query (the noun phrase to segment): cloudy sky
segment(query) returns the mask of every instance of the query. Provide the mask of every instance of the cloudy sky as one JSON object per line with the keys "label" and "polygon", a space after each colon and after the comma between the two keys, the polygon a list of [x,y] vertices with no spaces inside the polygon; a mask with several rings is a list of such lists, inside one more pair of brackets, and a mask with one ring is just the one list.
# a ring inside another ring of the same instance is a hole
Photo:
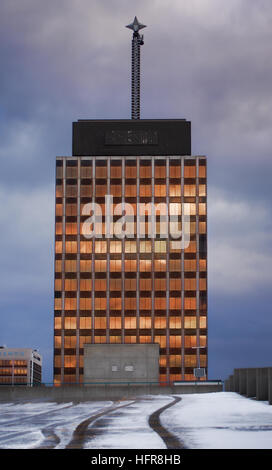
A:
{"label": "cloudy sky", "polygon": [[46,0],[2,0],[0,7],[0,55],[1,63],[0,86],[0,215],[1,237],[0,266],[0,343],[12,347],[36,347],[42,353],[45,363],[43,380],[52,382],[53,305],[54,168],[56,156],[71,155],[71,122],[81,118],[130,118],[130,33],[124,26],[132,21],[135,15],[149,27],[144,30],[145,44],[142,49],[142,118],[186,118],[192,122],[192,153],[208,155],[209,214],[209,378],[225,378],[234,367],[271,366],[272,346],[271,340],[272,322],[271,294],[272,248],[271,184],[272,172],[272,66],[271,55],[272,33],[272,4],[270,0],[170,0]]}

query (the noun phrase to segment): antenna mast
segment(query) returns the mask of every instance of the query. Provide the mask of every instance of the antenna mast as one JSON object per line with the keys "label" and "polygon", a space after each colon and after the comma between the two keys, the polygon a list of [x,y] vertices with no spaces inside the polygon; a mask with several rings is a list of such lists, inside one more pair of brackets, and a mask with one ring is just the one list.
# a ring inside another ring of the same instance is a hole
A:
{"label": "antenna mast", "polygon": [[133,22],[125,27],[133,30],[132,45],[132,66],[131,89],[131,119],[140,119],[140,46],[144,44],[143,35],[139,34],[139,30],[145,28],[146,26],[138,22],[136,15]]}

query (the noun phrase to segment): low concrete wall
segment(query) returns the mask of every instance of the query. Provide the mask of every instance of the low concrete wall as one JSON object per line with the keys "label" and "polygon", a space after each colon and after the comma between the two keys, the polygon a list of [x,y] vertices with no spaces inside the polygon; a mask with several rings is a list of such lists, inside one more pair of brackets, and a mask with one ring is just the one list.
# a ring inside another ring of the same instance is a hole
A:
{"label": "low concrete wall", "polygon": [[256,398],[258,400],[268,401],[272,405],[272,367],[264,367],[260,368],[248,368],[234,369],[233,375],[230,375],[228,379],[225,380],[225,391],[235,392],[245,396],[249,398]]}
{"label": "low concrete wall", "polygon": [[46,387],[42,386],[38,387],[10,386],[0,386],[0,401],[4,402],[23,401],[35,400],[38,401],[55,401],[62,402],[73,401],[77,402],[86,401],[117,400],[138,397],[142,395],[158,395],[181,394],[221,392],[223,387],[221,382],[215,383],[190,383],[173,386],[147,385],[130,384],[130,385],[111,384],[82,386],[78,385],[68,385],[57,387]]}

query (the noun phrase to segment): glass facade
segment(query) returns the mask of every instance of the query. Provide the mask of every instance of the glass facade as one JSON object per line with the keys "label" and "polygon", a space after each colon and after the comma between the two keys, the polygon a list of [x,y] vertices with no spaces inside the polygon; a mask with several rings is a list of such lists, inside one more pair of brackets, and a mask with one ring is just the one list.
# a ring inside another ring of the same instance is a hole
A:
{"label": "glass facade", "polygon": [[[202,156],[190,157],[151,157],[58,157],[56,163],[55,279],[54,332],[54,380],[56,384],[67,383],[81,383],[83,379],[83,347],[85,343],[160,343],[160,379],[161,383],[179,380],[194,380],[193,369],[197,367],[207,367],[207,212],[206,189],[206,158]],[[189,240],[184,250],[174,235],[175,230],[183,230],[185,212],[189,226]],[[107,195],[111,197],[111,217],[109,218]],[[155,214],[150,225],[148,214],[153,210]]]}

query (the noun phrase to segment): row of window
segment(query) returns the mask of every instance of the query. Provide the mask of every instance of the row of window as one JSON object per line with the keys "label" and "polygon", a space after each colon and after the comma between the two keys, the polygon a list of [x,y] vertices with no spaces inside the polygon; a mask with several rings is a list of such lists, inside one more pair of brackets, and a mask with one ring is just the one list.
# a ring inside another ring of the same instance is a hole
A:
{"label": "row of window", "polygon": [[[124,259],[124,272],[137,272],[137,265],[139,272],[149,272],[153,271],[157,272],[166,271],[167,264],[166,259],[154,259],[153,264],[151,260],[144,260],[140,259],[138,263],[137,260],[129,259]],[[109,259],[109,266],[107,266],[107,260],[95,259],[94,262],[94,269],[95,273],[106,272],[109,268],[109,272],[122,272],[122,261]],[[183,267],[184,265],[184,271],[196,272],[197,268],[197,259],[190,259],[188,260],[184,260]],[[79,265],[79,271],[84,272],[92,272],[92,260],[80,260]],[[177,259],[170,259],[168,264],[170,272],[176,271],[181,272],[181,260]],[[65,272],[77,272],[77,260],[65,260],[65,264],[64,268]],[[199,271],[206,271],[206,259],[201,258],[199,261]],[[62,260],[55,260],[55,272],[62,272]]]}
{"label": "row of window", "polygon": [[[64,248],[64,252],[67,254],[104,254],[108,252],[111,254],[119,254],[123,253],[132,254],[140,253],[144,254],[159,253],[167,253],[167,245],[165,240],[154,240],[154,250],[152,250],[152,240],[145,241],[139,240],[139,248],[137,251],[137,240],[129,241],[125,241],[124,246],[124,251],[122,251],[122,241],[110,241],[109,250],[107,248],[107,240],[99,241],[95,240],[94,247],[92,241],[80,241],[79,246],[77,241],[66,241],[64,247],[62,242],[63,241],[55,241],[55,254],[62,254]],[[173,241],[169,241],[169,253],[181,253],[181,247],[179,242]],[[191,253],[197,253],[196,241],[192,240],[184,250],[184,254]]]}
{"label": "row of window", "polygon": [[[193,373],[186,373],[183,375],[180,373],[174,373],[176,374],[171,373],[170,375],[169,373],[169,377],[165,374],[160,374],[159,378],[159,382],[162,384],[174,383],[175,382],[183,380],[188,381],[195,381],[196,379]],[[83,375],[79,376],[79,382],[76,375],[74,374],[65,374],[63,380],[61,379],[61,375],[59,374],[55,374],[54,377],[54,386],[58,386],[62,384],[69,384],[84,383],[84,379]],[[206,380],[206,377],[203,377],[203,378],[199,380]],[[191,372],[190,368],[187,369]]]}
{"label": "row of window", "polygon": [[[72,292],[81,291],[90,291],[93,289],[98,292],[100,291],[105,292],[107,289],[107,279],[94,279],[94,287],[91,279],[80,279],[78,284],[78,279],[64,279],[64,290]],[[123,287],[123,283],[122,279],[109,279],[109,290],[112,291],[121,292]],[[184,291],[196,291],[197,286],[197,282],[196,278],[184,278]],[[169,291],[177,292],[182,290],[182,279],[169,279]],[[137,279],[124,279],[124,291],[134,291],[136,296],[137,283]],[[152,291],[152,279],[139,279],[139,291]],[[167,291],[167,282],[165,278],[163,279],[154,279],[154,291]],[[207,280],[203,278],[199,278],[199,290],[205,291],[207,287]],[[62,291],[62,279],[55,279],[55,291]]]}
{"label": "row of window", "polygon": [[[182,345],[182,339],[181,335],[169,335],[169,348],[181,348],[182,346],[185,348],[195,348],[197,345],[197,339],[196,335],[184,335],[184,342]],[[76,348],[76,335],[71,336],[65,335],[64,338],[64,342],[62,342],[62,337],[59,335],[54,337],[54,346],[56,349],[65,348]],[[160,346],[160,348],[167,348],[167,335],[159,335],[155,334],[153,342],[151,335],[139,335],[139,343],[158,343]],[[79,347],[83,349],[84,344],[88,344],[92,343],[92,337],[89,333],[89,335],[79,335]],[[100,335],[94,334],[94,344],[106,344],[107,342],[106,335]],[[137,339],[136,335],[125,335],[124,340],[125,344],[137,344]],[[110,343],[121,343],[121,335],[112,335],[108,338]],[[206,347],[207,343],[207,339],[206,335],[199,335],[200,347]]]}
{"label": "row of window", "polygon": [[[182,211],[182,204],[179,202],[171,202],[167,205],[156,205],[155,208],[157,216],[163,216],[168,214],[171,216],[181,216],[182,213],[192,216],[196,216],[197,212],[201,216],[206,216],[206,203],[200,202],[197,207],[196,203],[184,203],[183,212]],[[129,203],[129,205],[125,207],[126,213],[127,216],[132,215],[132,213],[135,217],[138,213],[139,216],[144,216],[149,214],[151,210],[150,206],[146,204],[137,206],[137,203]],[[78,208],[77,203],[66,202],[65,209],[65,215],[70,217],[77,216],[78,212]],[[55,215],[58,217],[64,214],[63,206],[63,202],[56,202],[56,211]],[[105,216],[106,210],[105,203],[99,204],[100,208],[99,213],[96,207],[97,215]],[[112,204],[112,214],[118,216],[120,215],[119,204],[114,203],[116,204]],[[80,203],[79,213],[84,216],[83,210],[87,203]]]}
{"label": "row of window", "polygon": [[[197,186],[194,184],[184,185],[182,193],[180,185],[171,185],[170,183],[168,193],[169,197],[179,197],[182,195],[186,197],[193,197],[197,196],[202,197],[206,196],[206,184],[200,184]],[[122,197],[122,185],[110,185],[109,191],[106,184],[100,185],[96,183],[95,192],[96,197],[103,197],[108,194],[114,197]],[[154,196],[156,197],[165,198],[167,194],[167,186],[162,184],[154,184]],[[77,185],[70,185],[66,184],[65,195],[67,197],[75,197],[79,194]],[[130,185],[126,185],[124,195],[126,197],[137,197],[137,186]],[[88,185],[89,186],[81,186],[80,193],[81,197],[91,197],[93,193],[92,186]],[[142,197],[151,197],[151,187],[147,185],[140,185],[139,194]],[[56,197],[64,197],[63,186],[57,183],[56,188]]]}
{"label": "row of window", "polygon": [[18,384],[22,385],[27,384],[27,379],[25,376],[21,377],[20,376],[18,377],[4,376],[0,376],[0,384],[9,385]]}
{"label": "row of window", "polygon": [[[185,367],[196,367],[198,361],[196,355],[185,355],[183,359],[181,355],[168,355],[168,363],[169,367],[181,367],[183,361]],[[62,367],[75,368],[77,365],[77,360],[76,356],[69,356],[65,355],[64,357],[63,366],[62,364],[62,360],[61,356],[55,356],[54,361],[54,366],[58,368]],[[200,366],[205,368],[207,361],[207,355],[200,355]],[[165,355],[160,358],[160,367],[166,367],[167,359]],[[79,367],[84,367],[83,362],[84,364],[83,357],[84,356],[80,356]]]}
{"label": "row of window", "polygon": [[2,367],[1,369],[0,367],[0,375],[17,375],[22,376],[27,375],[27,368],[14,368],[13,370],[10,368],[6,368]]}
{"label": "row of window", "polygon": [[27,361],[23,360],[16,360],[4,359],[0,359],[0,366],[6,366],[4,367],[11,366],[27,366]]}
{"label": "row of window", "polygon": [[[66,172],[65,174],[66,178],[84,178],[91,179],[93,176],[93,170],[92,166],[87,167],[81,166],[79,174],[78,172],[78,168],[66,166]],[[152,169],[151,165],[147,166],[140,165],[139,170],[139,174],[140,178],[152,178]],[[181,178],[181,165],[169,165],[169,178]],[[196,165],[188,166],[184,165],[183,176],[186,178],[196,178]],[[108,178],[108,171],[107,166],[96,166],[95,171],[95,178]],[[122,166],[116,166],[110,165],[110,178],[122,178]],[[159,166],[155,165],[154,170],[154,178],[166,178],[166,166]],[[137,173],[137,166],[127,166],[126,164],[124,174],[125,178],[134,178]],[[200,178],[206,178],[206,166],[200,165],[198,170]],[[63,178],[63,167],[57,167],[56,172],[56,178]]]}
{"label": "row of window", "polygon": [[[162,328],[166,328],[168,324],[169,329],[179,329],[183,328],[190,329],[196,329],[197,321],[196,317],[185,317],[183,321],[181,317],[169,317],[168,320],[164,317],[154,317],[154,319],[148,316],[149,317],[139,317],[139,320],[135,317],[125,317],[122,322],[122,317],[109,317],[109,329],[121,329],[122,327],[126,329],[134,329],[137,327],[141,329]],[[62,321],[61,317],[55,317],[55,329],[77,329],[77,317],[64,317]],[[78,321],[80,329],[92,329],[92,317],[79,317]],[[94,319],[94,329],[107,329],[107,317],[99,317]],[[199,328],[206,328],[206,316],[200,316],[199,321]]]}
{"label": "row of window", "polygon": [[[96,297],[94,300],[94,310],[107,310],[107,298],[101,297]],[[139,300],[139,310],[152,310],[152,299],[149,297],[141,297]],[[184,310],[196,310],[197,306],[197,299],[194,297],[184,298],[184,302],[183,306]],[[154,310],[166,310],[167,306],[167,299],[164,297],[154,298]],[[181,310],[182,306],[182,299],[179,297],[169,298],[169,310]],[[132,297],[130,298],[126,297],[124,300],[124,310],[137,310],[137,299]],[[92,298],[80,298],[79,303],[79,310],[92,310]],[[112,310],[122,310],[122,298],[109,298],[109,308]],[[66,298],[64,302],[64,310],[77,310],[77,298]],[[54,309],[57,310],[62,310],[62,298],[55,298]],[[205,309],[205,304],[201,306]]]}

